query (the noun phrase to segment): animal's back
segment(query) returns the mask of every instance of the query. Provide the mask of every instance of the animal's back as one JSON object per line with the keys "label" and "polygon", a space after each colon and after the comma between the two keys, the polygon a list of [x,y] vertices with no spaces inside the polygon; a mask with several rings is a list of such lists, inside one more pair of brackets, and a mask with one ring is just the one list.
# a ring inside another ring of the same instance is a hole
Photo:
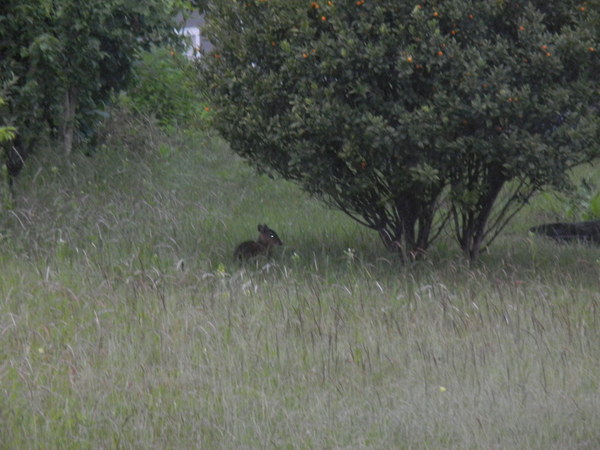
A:
{"label": "animal's back", "polygon": [[259,233],[258,239],[255,241],[245,241],[238,245],[234,252],[234,259],[239,260],[245,260],[262,256],[269,257],[272,246],[279,246],[283,244],[275,231],[271,229],[265,224],[259,224],[257,228]]}
{"label": "animal's back", "polygon": [[600,221],[592,221],[569,223],[553,223],[545,224],[533,227],[529,230],[534,233],[545,235],[559,241],[567,242],[570,241],[580,241],[600,244]]}
{"label": "animal's back", "polygon": [[238,245],[234,252],[234,259],[239,260],[247,259],[256,257],[262,254],[266,254],[266,247],[254,241],[245,241]]}

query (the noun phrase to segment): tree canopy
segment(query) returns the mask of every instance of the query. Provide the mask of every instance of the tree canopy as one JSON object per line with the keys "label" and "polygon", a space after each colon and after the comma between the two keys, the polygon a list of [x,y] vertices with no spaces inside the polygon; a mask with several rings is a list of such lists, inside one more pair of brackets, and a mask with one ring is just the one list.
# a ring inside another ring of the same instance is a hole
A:
{"label": "tree canopy", "polygon": [[0,7],[0,78],[7,105],[2,114],[17,127],[18,141],[24,152],[33,147],[36,138],[48,132],[61,139],[66,154],[71,151],[74,131],[93,128],[94,112],[100,110],[113,91],[124,88],[129,78],[132,64],[138,51],[157,43],[176,40],[174,17],[176,12],[189,4],[183,0],[154,0],[139,2],[124,0],[90,0],[83,2],[72,0],[5,0]]}
{"label": "tree canopy", "polygon": [[417,2],[398,0],[347,0],[325,1],[287,0],[214,1],[209,9],[208,36],[216,50],[201,62],[207,92],[214,107],[214,124],[234,149],[260,171],[297,182],[303,188],[378,232],[389,249],[416,254],[426,249],[444,227],[453,225],[460,247],[473,259],[497,234],[536,190],[567,183],[567,169],[595,158],[599,152],[598,8],[581,1],[498,0],[492,1],[446,0]]}

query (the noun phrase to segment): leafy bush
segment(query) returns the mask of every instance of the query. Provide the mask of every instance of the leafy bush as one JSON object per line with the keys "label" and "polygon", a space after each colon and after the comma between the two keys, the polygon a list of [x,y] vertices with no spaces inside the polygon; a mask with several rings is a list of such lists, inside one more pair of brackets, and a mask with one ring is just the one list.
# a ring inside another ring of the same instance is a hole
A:
{"label": "leafy bush", "polygon": [[156,117],[161,125],[168,126],[179,124],[187,125],[200,122],[202,117],[207,114],[203,106],[196,84],[197,73],[192,63],[179,53],[165,48],[154,48],[153,50],[142,53],[139,60],[134,67],[134,79],[132,85],[127,93],[127,100],[136,111],[142,114]]}
{"label": "leafy bush", "polygon": [[550,192],[544,193],[544,199],[546,202],[546,206],[545,210],[550,213],[555,212],[555,220],[581,221],[600,220],[600,195],[597,184],[594,180],[599,178],[597,173],[586,176],[583,176],[573,182],[573,189],[566,192]]}
{"label": "leafy bush", "polygon": [[369,1],[246,0],[213,2],[209,13],[208,38],[217,46],[213,56],[205,59],[203,72],[215,111],[215,125],[235,150],[261,171],[289,179],[378,232],[389,249],[417,253],[425,249],[449,221],[454,224],[460,247],[471,258],[476,258],[482,247],[490,243],[532,193],[548,185],[565,186],[567,169],[597,156],[599,88],[594,74],[598,72],[598,11],[578,1],[481,2],[465,0],[426,1],[416,6],[414,2],[393,0]]}
{"label": "leafy bush", "polygon": [[[9,152],[3,151],[1,156],[2,160],[2,164],[0,166],[0,212],[11,206],[11,201],[9,187],[10,183],[10,179],[7,166],[4,160]],[[5,145],[9,145],[16,135],[16,128],[12,126],[4,124],[2,109],[1,109],[4,104],[4,99],[0,96],[0,146]]]}
{"label": "leafy bush", "polygon": [[31,153],[39,143],[38,138],[48,132],[61,140],[64,153],[69,156],[74,143],[74,138],[82,128],[88,128],[87,132],[97,124],[95,115],[88,116],[91,111],[102,109],[113,93],[126,87],[131,74],[132,64],[137,53],[159,43],[176,42],[174,15],[189,3],[184,0],[152,0],[144,2],[134,2],[119,0],[92,0],[83,2],[71,0],[8,0],[0,3],[0,84],[9,83],[6,98],[12,122],[18,129],[18,139],[27,153]]}
{"label": "leafy bush", "polygon": [[[16,131],[16,127],[4,125],[2,120],[0,123],[0,143],[10,141],[14,139]],[[4,99],[0,96],[0,107],[4,106]],[[0,118],[3,118],[1,113]]]}

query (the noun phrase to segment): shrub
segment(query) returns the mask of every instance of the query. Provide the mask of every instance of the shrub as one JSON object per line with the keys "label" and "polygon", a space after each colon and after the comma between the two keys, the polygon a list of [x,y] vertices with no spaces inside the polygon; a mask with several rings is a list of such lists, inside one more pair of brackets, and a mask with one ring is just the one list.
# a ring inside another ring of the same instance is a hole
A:
{"label": "shrub", "polygon": [[174,16],[187,2],[176,0],[152,0],[144,2],[134,2],[119,0],[92,0],[83,2],[71,0],[40,1],[36,0],[10,0],[0,3],[0,83],[10,83],[5,96],[13,123],[18,129],[18,139],[26,153],[32,153],[39,144],[39,137],[46,134],[59,138],[66,157],[71,153],[78,132],[92,133],[98,122],[93,110],[102,110],[114,92],[125,88],[129,80],[133,61],[137,53],[159,43],[170,43],[176,40]]}
{"label": "shrub", "polygon": [[594,73],[598,71],[598,11],[577,1],[493,1],[444,0],[419,4],[395,0],[369,1],[246,0],[213,2],[207,35],[217,49],[202,65],[207,90],[215,109],[214,124],[235,150],[261,171],[295,181],[309,192],[335,206],[363,224],[379,232],[388,249],[417,253],[426,248],[451,218],[462,250],[474,259],[537,189],[565,185],[568,168],[594,158],[598,151],[598,85]]}
{"label": "shrub", "polygon": [[139,113],[156,117],[162,126],[187,125],[198,123],[206,113],[199,95],[196,83],[197,73],[192,63],[179,53],[165,48],[155,48],[151,51],[143,52],[134,67],[134,79],[127,93],[126,101]]}

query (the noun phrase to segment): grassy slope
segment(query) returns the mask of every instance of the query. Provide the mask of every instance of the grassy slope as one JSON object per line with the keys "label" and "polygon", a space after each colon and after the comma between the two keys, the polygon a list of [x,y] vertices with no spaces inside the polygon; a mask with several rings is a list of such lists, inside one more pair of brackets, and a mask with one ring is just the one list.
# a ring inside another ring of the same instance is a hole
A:
{"label": "grassy slope", "polygon": [[[133,448],[259,448],[276,447],[299,448],[594,448],[600,445],[600,335],[597,249],[561,246],[527,236],[525,231],[542,211],[534,204],[518,218],[477,267],[467,267],[451,244],[440,243],[424,262],[404,268],[387,255],[375,235],[309,199],[288,184],[255,176],[217,140],[194,137],[169,140],[159,136],[146,145],[152,158],[124,157],[122,149],[104,150],[94,158],[81,157],[71,169],[49,159],[32,164],[19,182],[18,208],[3,219],[0,270],[0,448],[116,447]],[[253,270],[236,267],[230,257],[236,242],[255,237],[258,222],[265,222],[277,230],[287,245],[275,264]]]}

